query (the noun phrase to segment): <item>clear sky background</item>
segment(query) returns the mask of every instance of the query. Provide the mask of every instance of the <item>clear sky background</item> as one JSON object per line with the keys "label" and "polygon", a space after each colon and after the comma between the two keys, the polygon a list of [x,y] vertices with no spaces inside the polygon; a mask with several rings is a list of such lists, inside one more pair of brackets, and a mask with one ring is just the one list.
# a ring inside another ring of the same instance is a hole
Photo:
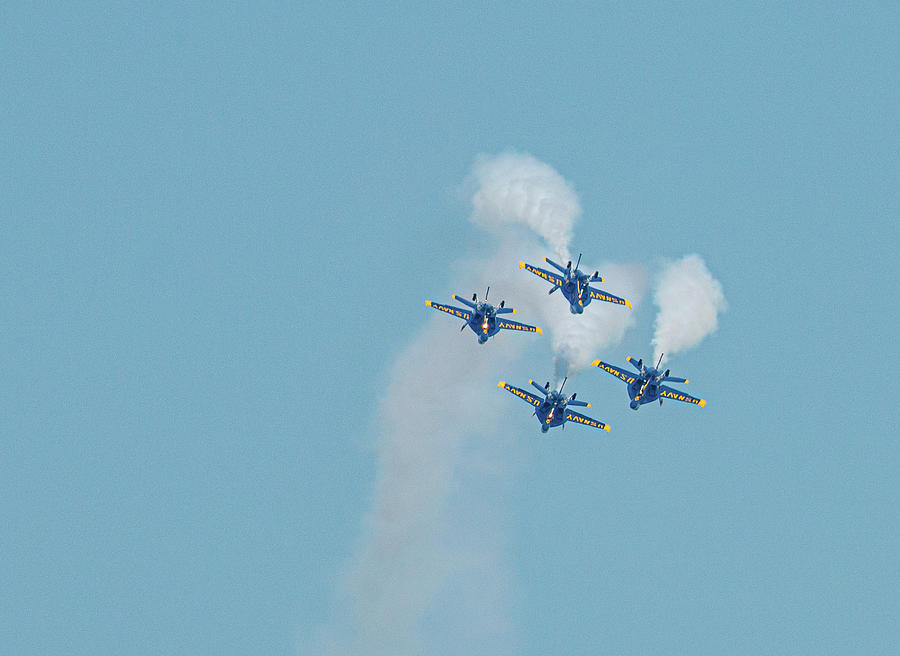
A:
{"label": "clear sky background", "polygon": [[[481,471],[478,485],[499,491],[488,515],[507,581],[500,599],[482,602],[503,617],[506,652],[523,654],[820,653],[896,654],[900,649],[900,457],[894,389],[898,370],[900,15],[895,3],[794,3],[748,7],[707,3],[600,6],[596,3],[451,8],[412,3],[333,7],[331,3],[6,4],[0,14],[0,652],[12,654],[316,654],[348,630],[340,593],[372,507],[379,405],[398,354],[436,317],[423,299],[447,300],[461,265],[489,236],[467,220],[472,208],[462,186],[477,156],[515,150],[547,162],[574,186],[583,208],[574,243],[590,260],[655,263],[696,251],[722,283],[729,306],[717,333],[671,363],[709,405],[628,408],[624,387],[595,369],[572,382],[614,431],[601,437],[577,426],[542,437],[524,405],[502,397],[502,472]],[[439,589],[418,623],[428,653],[479,653]],[[648,297],[621,346],[596,356],[622,365],[626,354],[649,357],[654,311]],[[549,346],[535,337],[534,356],[495,374],[509,382],[549,377]],[[497,344],[480,347],[447,318],[445,334],[477,359]],[[479,421],[459,407],[458,430]]]}

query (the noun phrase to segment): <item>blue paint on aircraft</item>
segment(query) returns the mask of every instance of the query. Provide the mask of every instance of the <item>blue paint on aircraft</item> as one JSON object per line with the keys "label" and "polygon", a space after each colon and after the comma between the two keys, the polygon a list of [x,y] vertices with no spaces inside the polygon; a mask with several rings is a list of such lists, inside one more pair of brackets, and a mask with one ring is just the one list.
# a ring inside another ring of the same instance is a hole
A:
{"label": "blue paint on aircraft", "polygon": [[707,402],[703,399],[697,398],[660,383],[669,382],[688,384],[687,379],[670,376],[670,369],[660,373],[659,368],[662,358],[662,354],[656,367],[645,366],[642,359],[626,358],[628,362],[639,371],[637,375],[596,359],[591,365],[600,368],[626,383],[629,396],[631,400],[630,407],[636,411],[641,405],[658,400],[661,406],[664,398],[690,403],[703,407]]}
{"label": "blue paint on aircraft", "polygon": [[597,270],[591,275],[583,273],[578,267],[581,259],[580,253],[574,269],[570,260],[565,267],[545,257],[544,261],[553,266],[559,273],[533,266],[524,262],[518,262],[520,267],[549,282],[552,286],[547,294],[552,294],[559,288],[570,305],[570,312],[574,314],[582,314],[586,306],[590,304],[593,299],[632,307],[630,301],[590,286],[593,282],[605,282]]}
{"label": "blue paint on aircraft", "polygon": [[465,305],[468,309],[460,308],[431,301],[426,301],[426,306],[448,313],[466,321],[461,327],[463,331],[467,326],[476,334],[479,344],[485,344],[488,339],[504,329],[542,334],[541,328],[503,318],[502,315],[516,313],[516,309],[505,307],[505,301],[501,300],[500,304],[496,307],[486,302],[490,287],[488,287],[485,296],[485,301],[479,301],[474,293],[472,297],[472,302],[454,294],[453,299]]}
{"label": "blue paint on aircraft", "polygon": [[534,413],[541,425],[541,430],[544,434],[551,428],[563,425],[568,421],[604,430],[609,432],[609,425],[573,411],[568,406],[590,407],[589,403],[576,400],[576,394],[566,397],[561,393],[567,379],[564,380],[558,391],[551,389],[548,381],[543,388],[532,380],[528,382],[539,390],[543,398],[537,396],[523,389],[510,385],[504,381],[498,382],[498,387],[505,389],[535,407]]}

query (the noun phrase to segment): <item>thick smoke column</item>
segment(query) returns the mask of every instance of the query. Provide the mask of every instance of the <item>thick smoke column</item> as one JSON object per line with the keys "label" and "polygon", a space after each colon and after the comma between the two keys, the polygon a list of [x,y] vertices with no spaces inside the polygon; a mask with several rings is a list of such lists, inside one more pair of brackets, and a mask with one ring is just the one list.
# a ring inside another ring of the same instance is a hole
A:
{"label": "thick smoke column", "polygon": [[494,419],[501,416],[503,397],[492,394],[505,358],[515,358],[523,342],[478,346],[470,334],[460,335],[445,317],[435,315],[395,362],[380,404],[376,476],[372,510],[366,520],[359,550],[346,574],[344,583],[345,625],[325,646],[324,653],[338,655],[406,656],[440,651],[422,627],[427,623],[441,635],[459,633],[459,651],[478,651],[468,641],[487,646],[491,653],[505,654],[512,641],[506,607],[506,580],[501,541],[495,532],[483,530],[500,503],[494,478],[473,470],[472,459],[499,461],[502,440]]}
{"label": "thick smoke column", "polygon": [[[461,336],[448,317],[434,313],[423,331],[413,338],[392,367],[381,404],[373,507],[366,520],[359,547],[345,575],[337,624],[321,645],[324,653],[404,656],[425,653],[516,653],[506,602],[507,576],[503,558],[502,537],[493,528],[503,497],[496,488],[504,478],[503,442],[513,437],[498,428],[510,401],[495,390],[497,381],[508,364],[548,335],[505,334],[480,347],[468,331]],[[495,158],[479,158],[473,173],[473,222],[492,231],[493,253],[454,268],[462,272],[448,289],[438,291],[467,294],[491,284],[491,301],[505,300],[520,311],[522,320],[541,325],[540,314],[565,317],[569,313],[556,297],[549,299],[537,280],[517,267],[519,258],[539,258],[546,250],[545,241],[558,257],[565,258],[574,222],[581,210],[571,186],[550,167],[527,155],[506,154]],[[455,645],[432,644],[429,633],[454,637]]]}
{"label": "thick smoke column", "polygon": [[727,305],[720,282],[713,277],[700,256],[693,254],[667,265],[662,271],[654,298],[659,310],[655,323],[655,333],[652,341],[654,348],[654,363],[663,352],[669,356],[694,346],[717,329],[718,313],[726,311]]}

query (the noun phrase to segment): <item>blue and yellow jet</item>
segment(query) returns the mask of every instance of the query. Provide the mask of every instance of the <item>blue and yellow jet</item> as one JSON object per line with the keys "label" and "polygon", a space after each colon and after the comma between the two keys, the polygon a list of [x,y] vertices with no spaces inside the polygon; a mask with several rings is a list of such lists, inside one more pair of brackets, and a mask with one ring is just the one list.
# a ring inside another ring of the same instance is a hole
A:
{"label": "blue and yellow jet", "polygon": [[661,354],[656,367],[646,367],[641,358],[637,361],[629,356],[625,359],[640,372],[637,376],[632,373],[598,360],[593,361],[592,365],[600,368],[623,381],[627,384],[629,397],[631,398],[630,407],[635,410],[639,409],[640,405],[658,400],[661,406],[664,398],[695,404],[701,407],[705,407],[706,401],[689,395],[661,384],[663,382],[670,382],[688,384],[687,379],[670,376],[668,369],[663,372],[658,371],[662,358]]}
{"label": "blue and yellow jet", "polygon": [[[530,332],[542,334],[541,328],[501,318],[496,315],[515,313],[515,309],[505,307],[505,301],[501,300],[499,306],[495,307],[485,301],[478,301],[477,294],[473,294],[471,302],[455,294],[451,297],[471,309],[463,309],[426,300],[426,306],[445,312],[464,320],[461,331],[467,326],[476,334],[479,344],[483,344],[502,329]],[[488,287],[485,297],[487,299],[490,287]]]}
{"label": "blue and yellow jet", "polygon": [[630,301],[610,294],[604,291],[591,287],[591,283],[604,281],[597,270],[591,275],[586,274],[579,270],[581,255],[580,253],[574,269],[570,260],[565,268],[545,257],[544,261],[553,266],[559,273],[554,272],[539,268],[524,262],[519,262],[519,268],[525,269],[550,283],[553,287],[548,291],[548,295],[560,289],[570,305],[570,312],[574,314],[581,314],[586,306],[593,300],[598,300],[632,307]]}
{"label": "blue and yellow jet", "polygon": [[590,407],[590,403],[576,400],[575,392],[567,398],[563,396],[562,391],[567,379],[564,380],[558,391],[552,390],[548,381],[543,388],[533,381],[529,380],[530,384],[540,391],[544,398],[542,399],[520,388],[514,387],[503,381],[498,383],[498,387],[506,390],[527,402],[535,408],[534,413],[541,425],[541,430],[544,434],[552,427],[563,425],[568,421],[604,430],[608,432],[611,430],[609,425],[573,411],[566,406],[573,406]]}

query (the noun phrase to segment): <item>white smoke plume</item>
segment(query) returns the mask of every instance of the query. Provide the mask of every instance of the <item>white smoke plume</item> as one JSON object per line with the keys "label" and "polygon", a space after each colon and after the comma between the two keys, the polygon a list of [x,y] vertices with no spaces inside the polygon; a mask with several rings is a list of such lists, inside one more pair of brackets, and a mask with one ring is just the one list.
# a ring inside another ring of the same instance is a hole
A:
{"label": "white smoke plume", "polygon": [[472,221],[497,232],[507,224],[518,224],[527,226],[544,239],[558,257],[565,260],[569,257],[568,249],[574,223],[582,212],[575,190],[553,168],[527,154],[505,153],[493,158],[481,156],[476,162],[474,176],[479,187],[472,199],[473,208]]}
{"label": "white smoke plume", "polygon": [[[496,481],[472,471],[473,453],[490,460],[501,451],[502,432],[497,430],[494,417],[501,417],[503,397],[494,389],[506,358],[514,358],[522,344],[509,341],[479,346],[469,331],[461,336],[447,317],[434,314],[423,332],[415,338],[394,364],[381,405],[373,508],[365,523],[360,548],[344,580],[346,623],[341,636],[333,638],[325,653],[385,656],[445,652],[446,648],[430,642],[426,624],[439,634],[466,633],[465,639],[482,642],[491,653],[507,654],[513,641],[505,602],[507,578],[502,556],[502,542],[495,531],[485,530],[499,496]],[[484,608],[479,595],[489,596],[494,602],[491,609]]]}
{"label": "white smoke plume", "polygon": [[[491,284],[491,303],[504,299],[519,312],[514,319],[544,327],[544,335],[506,333],[481,347],[468,330],[462,336],[448,316],[437,313],[394,363],[381,404],[373,509],[366,520],[358,552],[344,578],[342,628],[323,645],[326,654],[406,655],[428,653],[513,653],[517,652],[507,606],[508,573],[504,566],[502,535],[492,528],[503,501],[504,441],[516,438],[499,429],[500,418],[508,415],[510,398],[495,389],[498,380],[524,349],[545,348],[550,338],[561,377],[587,365],[602,346],[618,342],[631,322],[630,309],[594,301],[582,316],[573,316],[559,293],[547,296],[547,285],[517,266],[521,258],[539,264],[548,249],[565,262],[574,224],[581,211],[575,191],[553,168],[528,155],[508,153],[493,158],[479,157],[471,177],[474,223],[491,231],[492,253],[457,265],[458,276],[446,293],[469,294]],[[605,263],[601,268],[612,292],[637,302],[644,292],[646,275],[641,267]],[[454,636],[455,645],[441,643],[433,635]],[[432,299],[453,303],[437,293]]]}
{"label": "white smoke plume", "polygon": [[694,346],[718,328],[718,314],[728,310],[721,283],[714,278],[699,255],[693,253],[666,265],[661,273],[653,300],[659,308],[655,323],[655,333],[652,341],[654,349],[654,363],[663,354],[670,356]]}

